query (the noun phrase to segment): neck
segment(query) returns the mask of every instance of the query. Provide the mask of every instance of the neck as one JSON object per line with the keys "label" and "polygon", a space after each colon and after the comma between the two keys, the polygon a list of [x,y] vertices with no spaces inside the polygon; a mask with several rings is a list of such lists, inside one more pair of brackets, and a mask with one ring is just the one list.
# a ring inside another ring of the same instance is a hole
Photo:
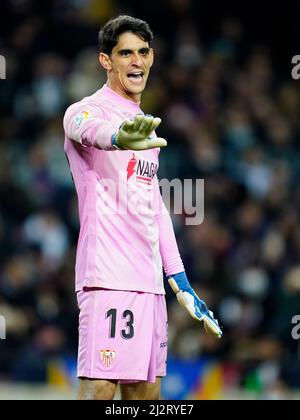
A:
{"label": "neck", "polygon": [[131,93],[133,94],[124,91],[118,87],[113,85],[108,78],[106,85],[115,92],[122,97],[135,103],[139,104],[141,99],[141,94],[137,94]]}

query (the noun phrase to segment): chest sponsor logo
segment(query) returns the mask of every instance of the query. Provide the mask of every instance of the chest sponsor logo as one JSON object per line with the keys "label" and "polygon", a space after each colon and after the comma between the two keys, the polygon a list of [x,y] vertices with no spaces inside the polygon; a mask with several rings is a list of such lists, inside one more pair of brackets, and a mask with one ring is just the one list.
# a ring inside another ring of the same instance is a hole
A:
{"label": "chest sponsor logo", "polygon": [[137,182],[148,185],[151,185],[154,178],[158,170],[158,163],[151,162],[141,159],[136,158],[135,154],[134,154],[128,163],[127,168],[127,182],[135,175],[136,181]]}

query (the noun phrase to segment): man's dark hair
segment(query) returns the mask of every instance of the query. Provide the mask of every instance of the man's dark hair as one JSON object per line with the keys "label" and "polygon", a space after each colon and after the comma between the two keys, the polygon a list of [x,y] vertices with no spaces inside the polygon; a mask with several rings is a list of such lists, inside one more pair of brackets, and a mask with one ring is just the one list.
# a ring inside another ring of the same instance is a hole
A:
{"label": "man's dark hair", "polygon": [[119,36],[126,32],[131,32],[137,35],[146,42],[150,45],[153,39],[153,34],[149,26],[145,21],[131,17],[131,16],[122,15],[118,17],[113,19],[106,23],[104,27],[100,30],[98,38],[99,44],[99,51],[109,55],[112,53],[113,48],[117,45]]}

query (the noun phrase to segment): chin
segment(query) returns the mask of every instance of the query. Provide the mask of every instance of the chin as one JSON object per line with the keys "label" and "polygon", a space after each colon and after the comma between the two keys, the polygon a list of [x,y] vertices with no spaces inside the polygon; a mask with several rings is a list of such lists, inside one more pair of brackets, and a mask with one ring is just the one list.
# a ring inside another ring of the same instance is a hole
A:
{"label": "chin", "polygon": [[140,94],[142,94],[145,89],[146,85],[146,83],[141,86],[132,86],[128,87],[128,93],[135,94],[135,95]]}
{"label": "chin", "polygon": [[143,92],[145,88],[146,87],[141,87],[143,88],[135,89],[128,89],[127,93],[131,95],[141,95]]}

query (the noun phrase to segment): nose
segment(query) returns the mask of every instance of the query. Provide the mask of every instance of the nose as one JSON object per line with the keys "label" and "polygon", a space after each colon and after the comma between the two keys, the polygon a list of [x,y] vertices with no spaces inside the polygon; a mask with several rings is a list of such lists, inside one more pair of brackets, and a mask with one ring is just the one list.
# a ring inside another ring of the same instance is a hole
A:
{"label": "nose", "polygon": [[142,59],[139,53],[138,52],[133,55],[133,60],[132,64],[138,67],[141,67],[143,63]]}

